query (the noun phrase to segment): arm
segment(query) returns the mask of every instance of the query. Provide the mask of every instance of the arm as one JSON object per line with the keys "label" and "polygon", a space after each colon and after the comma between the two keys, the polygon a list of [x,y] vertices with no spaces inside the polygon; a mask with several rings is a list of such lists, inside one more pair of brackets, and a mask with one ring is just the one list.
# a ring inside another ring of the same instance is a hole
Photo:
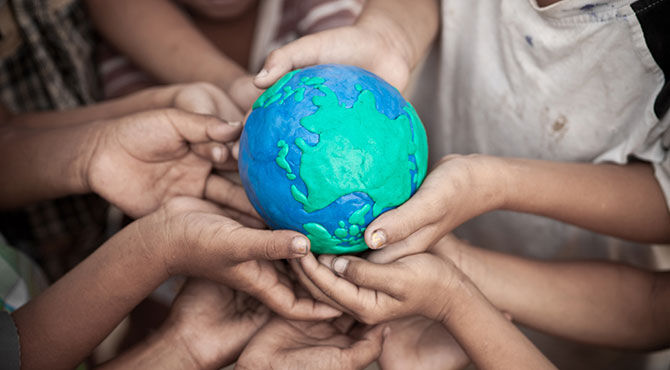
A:
{"label": "arm", "polygon": [[383,214],[371,223],[366,231],[366,240],[373,249],[388,246],[389,250],[377,256],[377,262],[390,260],[398,256],[425,250],[447,233],[469,219],[489,211],[501,209],[535,214],[555,219],[597,232],[635,241],[649,243],[665,243],[670,241],[670,215],[664,195],[649,163],[633,162],[625,165],[573,163],[473,155],[466,156],[452,155],[443,158],[429,174],[415,195],[399,207]]}
{"label": "arm", "polygon": [[478,368],[493,369],[526,368],[530,369],[553,368],[551,364],[527,338],[492,305],[469,279],[448,260],[426,253],[401,258],[392,264],[382,265],[351,256],[332,256],[322,255],[319,262],[311,254],[300,259],[300,266],[309,281],[301,280],[315,297],[333,300],[364,322],[370,324],[418,314],[442,323],[453,336]]}
{"label": "arm", "polygon": [[258,87],[267,88],[290,70],[316,64],[335,63],[355,65],[375,73],[400,90],[405,88],[409,80],[410,72],[424,56],[437,32],[439,11],[438,1],[433,0],[405,1],[399,0],[368,0],[354,26],[332,29],[303,37],[272,52],[268,57],[262,71],[256,77],[254,81]]}
{"label": "arm", "polygon": [[244,69],[224,55],[198,31],[192,23],[171,0],[147,0],[143,1],[127,0],[112,1],[100,0],[87,0],[88,10],[99,31],[114,45],[139,65],[162,81],[172,83],[181,82],[204,81],[211,82],[229,92],[234,81],[245,74]]}
{"label": "arm", "polygon": [[653,350],[670,346],[670,272],[651,272],[616,263],[598,262],[543,262],[511,256],[466,245],[453,238],[445,238],[432,250],[452,258],[474,282],[496,307],[511,314],[515,320],[549,333],[597,345],[630,349]]}
{"label": "arm", "polygon": [[[274,231],[249,229],[230,219],[216,206],[201,200],[183,197],[172,200],[157,211],[129,225],[39,296],[13,313],[20,339],[22,364],[25,369],[41,368],[72,368],[86,356],[122,319],[137,304],[170,275],[196,276],[228,284],[235,272],[248,270],[244,265],[272,259],[291,258],[304,255],[309,249],[308,240],[297,232],[285,230]],[[336,311],[308,299],[297,299],[274,287],[273,281],[280,279],[266,270],[253,275],[253,280],[245,282],[245,287],[259,295],[264,293],[274,297],[273,305],[303,319],[321,319],[337,315]]]}

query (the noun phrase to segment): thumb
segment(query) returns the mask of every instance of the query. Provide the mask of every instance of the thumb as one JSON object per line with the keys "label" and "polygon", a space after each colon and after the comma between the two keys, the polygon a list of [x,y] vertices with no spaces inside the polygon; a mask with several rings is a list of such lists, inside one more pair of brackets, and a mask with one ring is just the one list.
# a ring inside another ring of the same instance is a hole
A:
{"label": "thumb", "polygon": [[383,325],[378,325],[366,333],[362,339],[354,343],[348,348],[343,351],[344,362],[349,364],[344,368],[360,369],[364,368],[381,356],[384,341],[390,333],[390,327]]}
{"label": "thumb", "polygon": [[295,69],[319,63],[319,51],[322,45],[319,41],[319,35],[308,35],[292,42],[271,52],[266,60],[262,70],[254,77],[254,84],[259,88],[264,89],[269,87],[277,81],[282,76],[288,72]]}
{"label": "thumb", "polygon": [[426,182],[409,200],[397,208],[386,212],[375,219],[367,228],[365,232],[365,239],[368,246],[372,249],[379,249],[407,238],[419,230],[440,221],[444,214],[444,210],[439,199],[435,199],[435,194],[439,194],[431,190]]}
{"label": "thumb", "polygon": [[235,262],[243,262],[253,260],[274,260],[304,257],[309,252],[310,246],[309,239],[303,235],[297,232],[289,230],[259,230],[241,226],[231,231],[228,235],[228,244],[234,247],[229,258]]}
{"label": "thumb", "polygon": [[162,113],[162,116],[183,139],[192,144],[204,143],[211,141],[225,142],[235,140],[239,135],[242,128],[238,123],[229,124],[214,116],[197,114],[177,109],[162,109],[154,113]]}

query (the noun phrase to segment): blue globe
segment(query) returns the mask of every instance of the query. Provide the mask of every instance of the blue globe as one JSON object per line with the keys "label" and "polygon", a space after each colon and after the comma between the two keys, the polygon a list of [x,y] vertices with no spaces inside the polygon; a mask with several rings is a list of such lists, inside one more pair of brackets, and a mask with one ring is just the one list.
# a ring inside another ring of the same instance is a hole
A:
{"label": "blue globe", "polygon": [[363,235],[368,224],[380,214],[405,202],[418,188],[426,175],[428,150],[425,130],[415,110],[396,89],[375,75],[358,67],[343,65],[320,65],[288,72],[256,101],[246,123],[240,140],[239,169],[243,185],[252,204],[270,227],[277,229],[291,229],[304,233],[310,239],[312,252],[338,254],[359,252],[367,249]]}

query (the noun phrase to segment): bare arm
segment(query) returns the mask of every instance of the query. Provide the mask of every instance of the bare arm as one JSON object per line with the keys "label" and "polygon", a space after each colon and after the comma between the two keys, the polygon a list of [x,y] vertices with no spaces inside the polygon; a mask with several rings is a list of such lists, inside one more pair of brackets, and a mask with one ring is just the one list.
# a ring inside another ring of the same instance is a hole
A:
{"label": "bare arm", "polygon": [[435,247],[436,252],[450,257],[460,266],[496,307],[511,314],[515,320],[549,333],[592,344],[630,349],[653,350],[670,346],[670,272],[651,272],[616,263],[598,262],[543,262],[511,256],[465,245],[453,239],[447,238]]}
{"label": "bare arm", "polygon": [[87,0],[88,9],[95,24],[100,31],[108,40],[139,65],[162,81],[171,83],[201,81],[211,82],[228,91],[235,79],[244,75],[244,69],[225,56],[197,30],[191,22],[173,2],[168,0],[146,0],[142,1],[128,0],[107,1],[103,0]]}

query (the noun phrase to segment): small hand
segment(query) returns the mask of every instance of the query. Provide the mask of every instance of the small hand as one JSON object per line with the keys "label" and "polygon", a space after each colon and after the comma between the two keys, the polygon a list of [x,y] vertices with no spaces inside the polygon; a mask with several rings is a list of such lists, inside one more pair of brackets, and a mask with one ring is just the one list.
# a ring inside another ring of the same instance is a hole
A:
{"label": "small hand", "polygon": [[176,196],[183,195],[202,197],[205,190],[205,185],[213,164],[226,162],[229,152],[224,143],[235,139],[240,134],[241,126],[232,126],[214,117],[190,113],[174,109],[165,109],[139,113],[108,121],[99,122],[96,139],[91,143],[94,147],[85,175],[89,188],[117,206],[132,217],[140,217],[153,211],[166,201]]}
{"label": "small hand", "polygon": [[305,36],[274,51],[269,55],[261,72],[255,77],[254,82],[259,88],[267,88],[289,71],[311,65],[333,63],[355,65],[365,69],[376,74],[401,91],[408,85],[411,65],[410,58],[397,49],[397,44],[384,35],[377,27],[368,27],[359,25],[336,28]]}
{"label": "small hand", "polygon": [[242,122],[243,112],[237,105],[234,96],[227,94],[222,90],[212,84],[203,82],[174,85],[164,88],[165,93],[169,94],[167,108],[171,107],[193,113],[215,116],[226,122],[238,125]]}
{"label": "small hand", "polygon": [[389,336],[389,330],[382,326],[378,326],[366,332],[361,338],[357,339],[341,332],[328,322],[305,322],[289,321],[279,317],[275,317],[260,330],[251,340],[238,359],[236,368],[245,369],[277,368],[286,369],[362,369],[378,358],[381,354],[384,338]]}
{"label": "small hand", "polygon": [[164,326],[175,333],[174,336],[180,340],[179,344],[186,347],[194,362],[204,368],[219,368],[233,362],[252,336],[270,317],[270,310],[249,296],[226,287],[203,279],[190,279],[184,286],[174,301],[170,314]]}
{"label": "small hand", "polygon": [[186,197],[179,197],[168,202],[156,212],[138,221],[137,225],[140,229],[138,233],[149,247],[162,252],[161,256],[167,269],[167,275],[183,275],[200,277],[221,283],[254,296],[271,309],[287,317],[298,319],[322,319],[338,316],[340,312],[322,303],[318,303],[311,299],[297,297],[287,276],[275,268],[272,261],[287,258],[295,258],[305,255],[309,250],[309,240],[301,234],[294,231],[284,230],[261,230],[246,227],[228,217],[222,209],[211,203],[198,199]]}
{"label": "small hand", "polygon": [[365,232],[366,242],[372,249],[380,249],[371,253],[368,260],[378,263],[387,263],[404,256],[425,251],[443,236],[467,220],[491,210],[501,208],[504,203],[505,180],[496,158],[478,155],[463,156],[451,155],[443,158],[427,176],[417,192],[404,204],[381,215],[368,226]]}
{"label": "small hand", "polygon": [[254,86],[253,77],[245,74],[239,77],[232,82],[228,90],[228,93],[238,108],[243,112],[249,111],[256,100],[262,93],[264,91]]}
{"label": "small hand", "polygon": [[388,323],[393,334],[385,340],[382,354],[378,361],[383,370],[418,368],[423,369],[461,369],[468,365],[470,361],[466,354],[456,341],[441,323],[418,316],[412,316],[395,320]]}
{"label": "small hand", "polygon": [[452,300],[449,292],[467,277],[456,268],[450,260],[437,257],[428,253],[417,254],[404,257],[390,264],[377,264],[352,256],[343,256],[321,255],[318,262],[311,253],[301,258],[299,266],[302,271],[298,276],[301,282],[315,298],[352,315],[364,323],[373,324],[418,314],[442,322],[448,314]]}

